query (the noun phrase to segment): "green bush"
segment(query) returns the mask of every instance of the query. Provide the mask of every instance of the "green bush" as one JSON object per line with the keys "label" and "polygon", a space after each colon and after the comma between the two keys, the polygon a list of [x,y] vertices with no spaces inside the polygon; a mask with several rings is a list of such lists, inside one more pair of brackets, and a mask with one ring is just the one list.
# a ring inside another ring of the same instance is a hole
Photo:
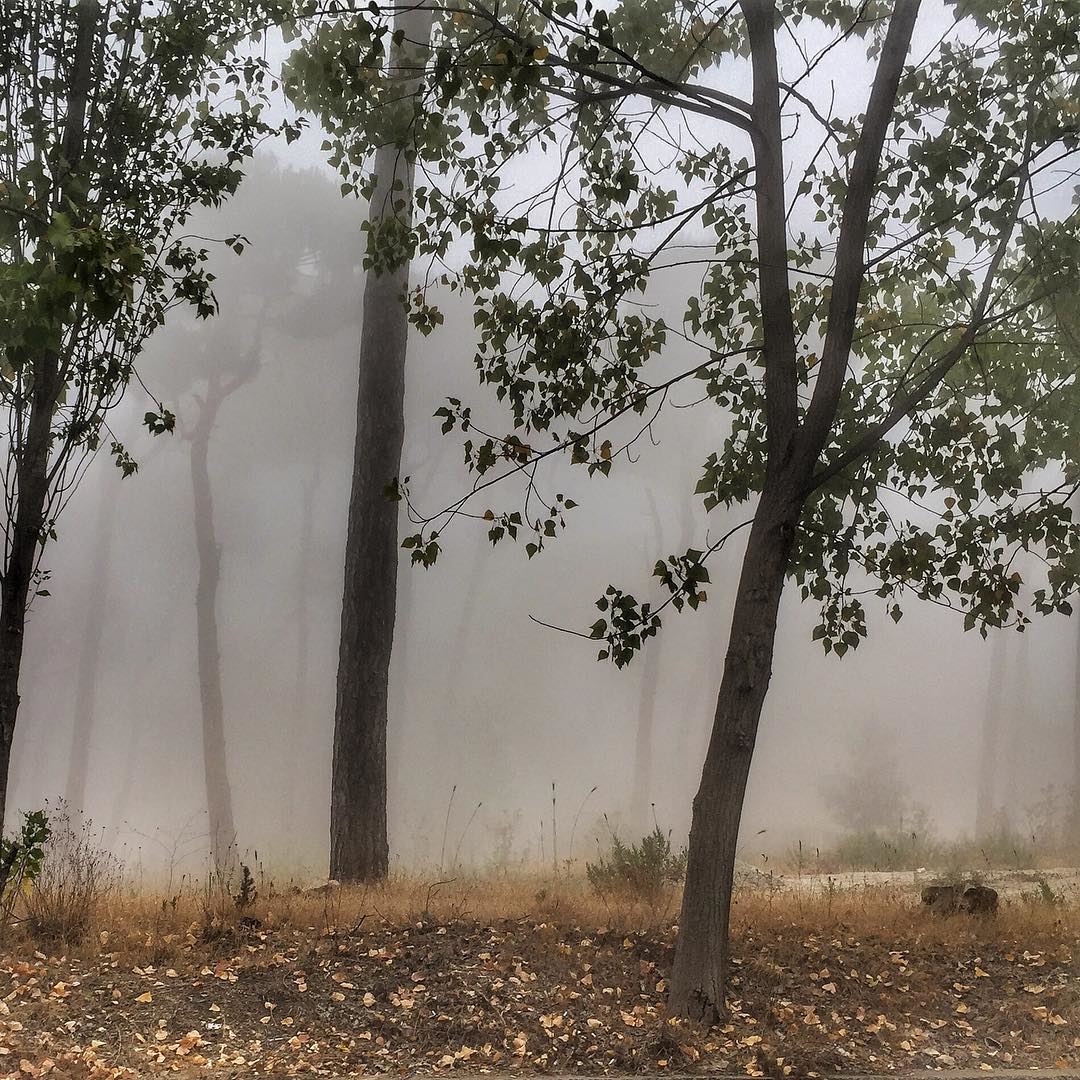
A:
{"label": "green bush", "polygon": [[24,819],[18,836],[11,839],[0,839],[0,917],[4,926],[10,921],[16,901],[36,880],[40,874],[45,860],[45,846],[50,839],[51,831],[47,815],[44,810],[24,812]]}
{"label": "green bush", "polygon": [[599,855],[596,863],[586,863],[587,877],[594,890],[600,894],[618,893],[653,902],[660,898],[665,891],[685,878],[687,857],[686,850],[673,851],[669,834],[665,834],[658,826],[638,843],[625,844],[613,833],[608,853]]}

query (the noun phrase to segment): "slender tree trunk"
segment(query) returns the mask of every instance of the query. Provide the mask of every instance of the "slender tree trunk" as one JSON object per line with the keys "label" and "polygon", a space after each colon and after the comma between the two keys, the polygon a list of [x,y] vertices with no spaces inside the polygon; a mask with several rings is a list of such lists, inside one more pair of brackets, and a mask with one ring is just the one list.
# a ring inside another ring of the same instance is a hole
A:
{"label": "slender tree trunk", "polygon": [[654,746],[653,737],[659,676],[661,642],[659,638],[654,638],[646,645],[645,649],[634,750],[631,799],[631,816],[632,826],[637,836],[643,836],[652,829],[649,810],[651,800]]}
{"label": "slender tree trunk", "polygon": [[1074,680],[1073,722],[1072,729],[1072,778],[1071,837],[1073,845],[1080,845],[1080,631],[1077,631],[1075,648],[1076,652]]}
{"label": "slender tree trunk", "polygon": [[[9,536],[0,594],[0,836],[4,828],[10,759],[19,704],[19,679],[24,642],[26,612],[35,566],[43,538],[44,514],[49,487],[48,468],[52,421],[59,389],[60,355],[55,352],[46,352],[32,366],[32,384],[30,388],[30,412],[22,445],[8,447],[17,458],[14,520],[8,523]],[[55,203],[60,207],[69,177],[81,168],[85,143],[86,112],[92,80],[93,50],[101,14],[97,0],[81,0],[78,12],[73,69],[61,149],[66,168]]]}
{"label": "slender tree trunk", "polygon": [[[395,620],[398,555],[398,504],[386,499],[385,488],[399,475],[404,429],[405,357],[408,324],[402,301],[408,287],[409,263],[389,273],[368,272],[364,291],[354,463],[348,519],[335,720],[330,818],[330,877],[347,881],[382,879],[388,871],[386,750],[389,674]],[[410,220],[413,166],[405,149],[388,145],[376,153],[376,183],[369,212],[374,225],[396,217]],[[431,10],[413,9],[399,13],[396,20],[406,39],[391,63],[401,65],[403,53],[425,48],[430,36]],[[411,87],[408,79],[402,80],[406,94]]]}
{"label": "slender tree trunk", "polygon": [[298,786],[303,779],[296,766],[303,758],[303,747],[309,734],[308,728],[310,637],[310,602],[314,501],[320,478],[320,460],[316,457],[309,478],[304,482],[301,497],[301,530],[297,554],[296,595],[293,619],[296,629],[296,661],[292,712],[288,741],[289,759],[286,763],[287,790],[283,831],[291,841],[301,839],[301,826],[296,813]]}
{"label": "slender tree trunk", "polygon": [[211,375],[206,397],[191,435],[190,459],[194,505],[194,521],[199,570],[196,599],[197,654],[202,724],[202,743],[207,803],[210,854],[215,871],[227,877],[236,863],[236,833],[227,764],[223,698],[217,613],[217,598],[220,575],[221,550],[216,538],[212,492],[208,466],[208,454],[210,438],[224,394],[219,379]]}
{"label": "slender tree trunk", "polygon": [[988,687],[988,698],[984,716],[978,778],[975,832],[976,839],[986,838],[994,832],[997,824],[997,783],[999,771],[1000,744],[1004,707],[1005,677],[1008,660],[1008,649],[1004,631],[998,630],[995,634],[992,646]]}
{"label": "slender tree trunk", "polygon": [[66,803],[75,810],[85,811],[86,793],[92,734],[94,730],[102,644],[105,637],[103,627],[109,594],[111,557],[121,480],[119,473],[106,479],[107,489],[99,500],[92,553],[89,571],[90,582],[77,670],[74,706],[74,724],[65,793]]}
{"label": "slender tree trunk", "polygon": [[1014,825],[1018,825],[1016,797],[1019,793],[1029,790],[1033,778],[1028,774],[1031,760],[1029,749],[1032,732],[1030,701],[1030,631],[1019,635],[1014,652],[1011,693],[1008,693],[1009,706],[1006,716],[1010,731],[1008,752],[1009,790],[1013,795],[1013,805],[1009,810],[1009,819]]}
{"label": "slender tree trunk", "polygon": [[759,720],[770,681],[778,609],[802,502],[782,499],[765,490],[748,541],[734,607],[728,647],[710,740],[699,788],[693,804],[687,872],[670,993],[670,1010],[709,1022],[719,1018],[724,1008],[724,990],[728,957],[728,928],[739,825]]}

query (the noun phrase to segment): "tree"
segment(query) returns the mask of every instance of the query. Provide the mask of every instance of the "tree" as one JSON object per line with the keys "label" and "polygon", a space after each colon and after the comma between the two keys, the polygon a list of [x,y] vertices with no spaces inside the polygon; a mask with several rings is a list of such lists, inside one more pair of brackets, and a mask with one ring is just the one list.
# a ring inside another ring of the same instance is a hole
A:
{"label": "tree", "polygon": [[1000,824],[999,805],[1000,748],[1005,708],[1006,673],[1008,666],[1007,640],[1000,632],[993,637],[986,703],[982,727],[977,780],[975,834],[976,839],[984,839],[993,834]]}
{"label": "tree", "polygon": [[[479,378],[510,411],[511,430],[503,431],[454,398],[438,413],[446,431],[461,431],[473,486],[441,510],[410,507],[420,529],[402,542],[424,566],[436,559],[450,522],[484,520],[492,541],[521,540],[531,558],[563,530],[572,503],[546,482],[548,462],[563,456],[593,475],[607,475],[687,383],[721,412],[724,434],[696,484],[707,509],[753,509],[653,568],[661,599],[645,601],[612,584],[597,603],[601,616],[584,635],[601,643],[600,658],[624,666],[659,628],[665,611],[700,607],[709,556],[738,534],[745,543],[710,739],[692,818],[687,876],[670,992],[672,1011],[711,1020],[723,1010],[733,869],[743,798],[771,670],[778,614],[786,580],[822,609],[814,637],[839,657],[866,635],[868,594],[895,620],[907,595],[958,608],[969,630],[1027,618],[1026,611],[1066,611],[1077,584],[1078,529],[1064,503],[1075,481],[1075,445],[1059,418],[1075,405],[1075,377],[1053,319],[1052,297],[1077,277],[1077,217],[1054,192],[1077,175],[1077,0],[1030,5],[994,0],[952,5],[943,25],[918,24],[919,0],[747,0],[725,7],[632,0],[599,10],[588,0],[444,5],[419,93],[414,139],[426,182],[416,188],[415,256],[434,267],[410,303],[414,325],[430,330],[439,298],[454,290],[473,302]],[[375,2],[313,31],[299,77],[332,84],[342,103],[329,130],[348,182],[362,182],[365,149],[377,146],[387,81],[368,58],[385,52],[392,10]],[[675,325],[646,306],[652,278],[681,273],[693,283]],[[1027,579],[1011,561],[1018,549],[1038,550],[1048,575]],[[519,480],[523,499],[513,510],[484,506],[509,479]],[[738,79],[749,67],[749,98]]]}
{"label": "tree", "polygon": [[[241,176],[238,166],[274,127],[259,116],[271,80],[265,62],[246,51],[248,29],[260,9],[254,3],[202,0],[195,9],[130,1],[104,6],[94,0],[60,4],[42,0],[4,0],[0,22],[0,314],[0,398],[7,412],[4,545],[0,607],[0,806],[5,800],[10,753],[19,703],[18,687],[27,605],[48,592],[40,556],[85,465],[108,433],[106,413],[120,401],[144,342],[176,304],[190,305],[204,318],[215,311],[210,278],[201,267],[207,251],[182,233],[188,214],[196,205],[215,205],[232,193]],[[146,414],[146,424],[155,434],[172,428],[172,415],[160,407]],[[107,439],[117,465],[128,475],[137,467],[122,445]]]}
{"label": "tree", "polygon": [[[415,65],[425,65],[433,11],[419,7],[402,10],[397,17],[393,51],[384,76],[396,95],[381,119],[387,126],[376,155],[371,184],[362,191],[370,200],[369,242],[363,303],[353,477],[349,504],[335,716],[330,825],[330,877],[344,881],[377,881],[388,874],[387,801],[387,734],[389,675],[397,600],[398,506],[387,498],[387,488],[399,476],[404,432],[405,363],[408,325],[405,298],[409,290],[410,244],[415,155],[412,140]],[[340,102],[327,103],[334,89],[325,86],[312,95],[293,93],[300,101],[313,101],[322,114],[332,116]],[[361,191],[360,185],[346,183],[342,193]]]}
{"label": "tree", "polygon": [[211,478],[208,463],[210,441],[222,404],[256,374],[261,356],[261,331],[257,325],[254,340],[239,370],[223,380],[216,364],[212,364],[206,380],[206,392],[198,398],[198,413],[190,431],[184,434],[190,447],[195,536],[199,570],[196,597],[197,663],[201,706],[203,762],[206,787],[210,857],[216,872],[228,879],[237,862],[235,817],[227,763],[223,695],[217,613],[221,566],[221,548],[216,536]]}
{"label": "tree", "polygon": [[65,801],[69,809],[79,812],[86,811],[86,793],[92,734],[96,719],[101,647],[104,638],[103,623],[107,615],[109,588],[112,576],[112,552],[120,490],[119,477],[114,476],[104,492],[99,495],[92,550],[88,571],[89,584],[85,612],[85,624],[80,644],[74,700],[74,724],[65,793]]}

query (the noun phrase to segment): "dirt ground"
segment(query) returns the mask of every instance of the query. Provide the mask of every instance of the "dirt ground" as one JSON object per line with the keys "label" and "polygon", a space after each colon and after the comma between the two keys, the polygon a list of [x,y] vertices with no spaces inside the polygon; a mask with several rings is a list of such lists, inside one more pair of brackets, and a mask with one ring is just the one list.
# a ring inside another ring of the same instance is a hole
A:
{"label": "dirt ground", "polygon": [[466,892],[428,896],[416,915],[416,894],[347,893],[312,902],[260,901],[247,917],[259,925],[242,926],[239,915],[126,902],[103,912],[78,944],[48,947],[30,934],[11,941],[0,959],[0,1071],[23,1076],[120,1077],[165,1072],[287,1076],[460,1071],[735,1073],[779,1077],[921,1069],[1080,1067],[1080,913],[1074,905],[1021,890],[1007,897],[996,920],[941,919],[919,909],[910,887],[741,888],[736,906],[729,1017],[709,1030],[665,1017],[665,989],[677,932],[670,917],[676,896],[648,909],[590,898],[580,886],[509,891],[472,883]]}

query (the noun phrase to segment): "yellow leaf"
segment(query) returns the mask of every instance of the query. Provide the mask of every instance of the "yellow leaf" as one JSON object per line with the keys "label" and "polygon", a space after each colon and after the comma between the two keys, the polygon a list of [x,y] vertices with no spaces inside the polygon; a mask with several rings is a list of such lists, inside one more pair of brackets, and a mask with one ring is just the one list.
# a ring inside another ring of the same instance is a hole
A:
{"label": "yellow leaf", "polygon": [[150,1003],[153,1001],[151,992],[148,991],[140,995],[134,999],[138,1003]]}
{"label": "yellow leaf", "polygon": [[545,46],[541,46],[534,49],[532,55],[534,60],[538,62],[542,62],[547,59],[550,53],[549,49]]}

